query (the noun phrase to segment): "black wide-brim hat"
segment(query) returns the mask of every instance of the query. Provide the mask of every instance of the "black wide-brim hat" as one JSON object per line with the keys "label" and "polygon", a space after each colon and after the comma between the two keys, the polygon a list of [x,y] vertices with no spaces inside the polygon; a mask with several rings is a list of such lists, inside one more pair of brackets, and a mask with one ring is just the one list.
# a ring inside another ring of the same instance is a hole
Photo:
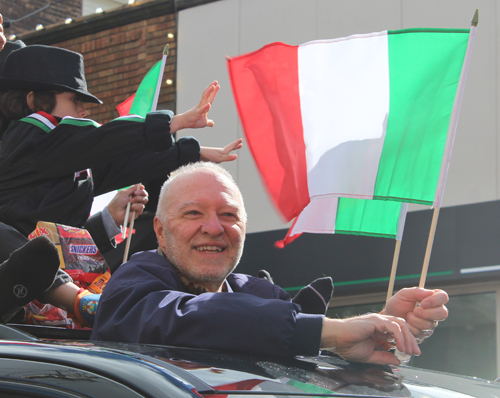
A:
{"label": "black wide-brim hat", "polygon": [[83,56],[75,52],[61,48],[41,45],[30,45],[11,52],[6,58],[3,72],[0,78],[0,91],[11,90],[46,90],[78,93],[81,97],[82,101],[103,104],[100,100],[88,92],[84,72]]}
{"label": "black wide-brim hat", "polygon": [[7,41],[4,46],[3,50],[0,51],[0,75],[2,74],[7,56],[12,52],[21,48],[22,48],[26,47],[25,43],[20,40],[16,40],[18,41]]}

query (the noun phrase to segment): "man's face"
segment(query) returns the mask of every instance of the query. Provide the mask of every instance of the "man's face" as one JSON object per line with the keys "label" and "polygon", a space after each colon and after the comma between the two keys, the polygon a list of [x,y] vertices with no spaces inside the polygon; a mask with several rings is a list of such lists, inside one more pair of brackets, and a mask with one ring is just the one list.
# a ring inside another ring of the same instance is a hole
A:
{"label": "man's face", "polygon": [[[181,177],[172,184],[165,200],[167,205],[166,220],[155,219],[155,229],[160,246],[166,254],[167,258],[190,280],[204,285],[210,289],[209,284],[213,287],[223,282],[225,278],[237,265],[242,254],[246,227],[243,217],[243,206],[240,195],[231,182],[224,176],[217,174],[210,170],[202,169],[195,174]],[[166,203],[160,203],[161,207]]]}

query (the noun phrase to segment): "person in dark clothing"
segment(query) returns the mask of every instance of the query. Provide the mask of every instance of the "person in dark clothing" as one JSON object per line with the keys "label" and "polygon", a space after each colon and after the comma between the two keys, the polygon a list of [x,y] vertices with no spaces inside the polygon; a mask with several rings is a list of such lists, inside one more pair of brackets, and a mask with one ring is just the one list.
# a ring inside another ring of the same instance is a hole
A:
{"label": "person in dark clothing", "polygon": [[[223,350],[265,355],[317,355],[320,348],[330,348],[348,360],[398,365],[399,361],[392,353],[378,350],[375,340],[386,341],[394,338],[399,351],[411,354],[420,354],[415,336],[419,338],[439,320],[447,318],[446,304],[448,297],[445,292],[416,288],[404,289],[391,298],[382,314],[370,314],[348,319],[330,319],[321,314],[304,313],[299,300],[293,301],[285,291],[274,284],[267,278],[257,278],[233,272],[243,251],[247,218],[241,194],[230,174],[220,166],[209,163],[195,163],[178,168],[162,187],[154,226],[159,246],[156,251],[137,253],[114,273],[103,292],[97,312],[91,339],[98,340],[172,345]],[[422,307],[415,308],[416,301],[422,301]],[[308,302],[309,291],[302,295]]]}
{"label": "person in dark clothing", "polygon": [[[241,139],[223,148],[202,148],[194,138],[189,137],[174,141],[172,133],[183,128],[211,127],[215,123],[206,116],[219,89],[217,82],[213,82],[203,93],[199,104],[187,112],[174,116],[171,111],[150,112],[145,118],[134,115],[119,118],[102,125],[86,118],[85,102],[102,103],[99,99],[88,92],[85,80],[82,55],[65,49],[40,45],[31,45],[14,51],[6,58],[4,69],[0,78],[0,118],[9,121],[9,126],[3,134],[0,156],[0,222],[13,227],[23,235],[27,235],[34,230],[38,221],[47,221],[87,229],[102,252],[113,249],[113,240],[124,220],[127,204],[131,202],[130,217],[140,215],[148,198],[143,186],[134,184],[146,178],[166,177],[179,166],[193,161],[204,160],[220,162],[234,160],[236,156],[232,151],[241,147]],[[85,298],[76,286],[69,281],[44,293],[45,301],[74,312],[78,320],[78,309],[86,308],[78,302]],[[128,190],[120,191],[102,212],[88,219],[94,196],[132,185]]]}

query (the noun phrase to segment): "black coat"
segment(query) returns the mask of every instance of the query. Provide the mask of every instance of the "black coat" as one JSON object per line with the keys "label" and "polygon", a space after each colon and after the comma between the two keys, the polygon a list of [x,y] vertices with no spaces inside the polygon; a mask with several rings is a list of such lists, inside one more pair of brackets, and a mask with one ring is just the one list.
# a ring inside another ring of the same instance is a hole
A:
{"label": "black coat", "polygon": [[0,222],[13,226],[26,236],[34,230],[38,221],[48,221],[76,227],[84,227],[89,216],[94,196],[156,178],[167,179],[169,174],[181,165],[199,160],[200,146],[194,138],[183,138],[175,143],[169,128],[172,114],[169,110],[149,113],[146,118],[135,117],[121,117],[101,126],[90,119],[56,118],[43,112],[33,114],[14,123],[3,135],[0,157]]}

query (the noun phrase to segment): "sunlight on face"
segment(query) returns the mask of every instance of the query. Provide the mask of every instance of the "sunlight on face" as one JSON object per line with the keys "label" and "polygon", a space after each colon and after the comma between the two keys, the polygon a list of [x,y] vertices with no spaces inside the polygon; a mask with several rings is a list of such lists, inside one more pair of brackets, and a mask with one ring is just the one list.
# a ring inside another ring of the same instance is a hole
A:
{"label": "sunlight on face", "polygon": [[246,228],[243,213],[243,204],[239,193],[233,183],[224,176],[216,174],[209,170],[200,170],[197,174],[186,176],[175,181],[165,199],[168,204],[166,219],[162,221],[163,230],[159,241],[169,260],[191,281],[201,283],[207,282],[222,283],[227,275],[236,267],[242,254]]}
{"label": "sunlight on face", "polygon": [[62,92],[64,93],[55,94],[56,101],[56,105],[51,115],[63,118],[63,117],[70,116],[76,118],[84,118],[87,114],[85,107],[78,94],[70,92]]}

